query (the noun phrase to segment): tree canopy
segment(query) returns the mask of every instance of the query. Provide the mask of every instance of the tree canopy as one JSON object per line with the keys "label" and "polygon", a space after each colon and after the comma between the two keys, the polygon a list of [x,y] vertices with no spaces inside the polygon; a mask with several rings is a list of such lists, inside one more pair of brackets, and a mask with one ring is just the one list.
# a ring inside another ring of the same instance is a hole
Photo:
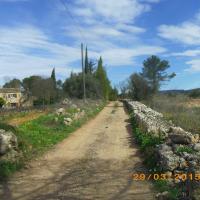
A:
{"label": "tree canopy", "polygon": [[169,68],[170,68],[169,62],[166,60],[162,60],[158,57],[153,55],[154,56],[152,56],[148,58],[143,62],[143,66],[141,76],[145,78],[148,82],[148,83],[151,88],[153,93],[156,93],[159,89],[161,85],[162,82],[167,81],[171,79],[176,76],[175,72],[170,74],[165,71]]}
{"label": "tree canopy", "polygon": [[11,80],[3,85],[3,88],[20,88],[21,86],[21,81],[20,80],[15,78],[16,79]]}

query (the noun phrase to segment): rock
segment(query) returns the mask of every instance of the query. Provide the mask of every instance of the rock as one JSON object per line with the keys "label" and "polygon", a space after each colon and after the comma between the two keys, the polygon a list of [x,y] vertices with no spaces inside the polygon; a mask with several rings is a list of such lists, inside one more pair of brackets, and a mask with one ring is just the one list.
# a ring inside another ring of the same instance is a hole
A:
{"label": "rock", "polygon": [[65,98],[62,102],[63,105],[67,105],[71,104],[71,101],[69,99]]}
{"label": "rock", "polygon": [[56,114],[59,115],[64,115],[65,113],[65,109],[64,108],[60,108],[56,110]]}
{"label": "rock", "polygon": [[179,156],[175,155],[172,150],[159,149],[158,151],[158,155],[159,163],[160,166],[163,171],[172,171],[179,167]]}
{"label": "rock", "polygon": [[77,109],[78,106],[76,104],[72,104],[71,107],[72,108]]}
{"label": "rock", "polygon": [[193,135],[194,139],[193,137],[194,140],[193,143],[198,143],[200,139],[200,138],[199,134],[195,134]]}
{"label": "rock", "polygon": [[70,118],[64,118],[64,121],[70,122],[74,121]]}
{"label": "rock", "polygon": [[1,129],[0,132],[0,155],[2,155],[6,154],[9,150],[14,149],[16,150],[18,148],[17,137],[11,132],[6,132],[6,131]]}
{"label": "rock", "polygon": [[159,193],[156,195],[156,199],[159,200],[169,200],[169,192],[168,191],[164,191],[166,192]]}
{"label": "rock", "polygon": [[73,121],[71,118],[64,118],[64,124],[68,126],[69,124],[70,126]]}
{"label": "rock", "polygon": [[188,163],[187,162],[184,158],[180,158],[179,163],[179,168],[184,170],[185,169],[188,167]]}
{"label": "rock", "polygon": [[19,154],[18,151],[18,143],[17,138],[14,133],[0,129],[0,160],[13,161],[14,161]]}
{"label": "rock", "polygon": [[200,151],[200,143],[196,143],[195,145],[194,143],[193,149],[196,151]]}
{"label": "rock", "polygon": [[193,143],[195,140],[194,136],[190,133],[183,130],[182,128],[178,127],[171,127],[169,131],[170,133],[169,132],[169,137],[172,141],[173,143],[178,144],[185,144],[185,145]]}
{"label": "rock", "polygon": [[160,151],[164,152],[168,151],[172,151],[172,147],[167,145],[168,144],[160,144],[158,147],[159,151],[162,152]]}

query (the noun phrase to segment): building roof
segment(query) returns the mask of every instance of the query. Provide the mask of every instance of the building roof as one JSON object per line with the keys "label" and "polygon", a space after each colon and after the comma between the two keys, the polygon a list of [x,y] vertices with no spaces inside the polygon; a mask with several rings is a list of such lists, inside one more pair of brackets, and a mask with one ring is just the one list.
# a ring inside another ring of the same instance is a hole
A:
{"label": "building roof", "polygon": [[21,93],[21,92],[20,88],[0,88],[0,93]]}

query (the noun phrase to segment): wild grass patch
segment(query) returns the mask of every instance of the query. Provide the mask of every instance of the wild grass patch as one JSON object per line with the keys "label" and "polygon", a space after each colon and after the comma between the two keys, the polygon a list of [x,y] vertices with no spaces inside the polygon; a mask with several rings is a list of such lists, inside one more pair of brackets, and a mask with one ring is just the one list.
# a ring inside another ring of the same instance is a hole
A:
{"label": "wild grass patch", "polygon": [[[16,128],[6,124],[0,122],[0,128],[13,131],[17,135],[19,142],[19,147],[22,152],[23,156],[18,163],[0,162],[0,178],[6,178],[15,171],[24,166],[26,162],[35,157],[40,155],[50,148],[70,135],[74,131],[91,118],[100,112],[103,108],[105,104],[101,104],[99,107],[94,106],[85,108],[85,113],[84,117],[74,121],[70,126],[66,126],[63,122],[63,117],[71,117],[76,111],[76,109],[69,109],[67,116],[58,116],[55,114],[47,114],[40,117],[34,120],[25,123]],[[59,118],[56,121],[55,118]]]}

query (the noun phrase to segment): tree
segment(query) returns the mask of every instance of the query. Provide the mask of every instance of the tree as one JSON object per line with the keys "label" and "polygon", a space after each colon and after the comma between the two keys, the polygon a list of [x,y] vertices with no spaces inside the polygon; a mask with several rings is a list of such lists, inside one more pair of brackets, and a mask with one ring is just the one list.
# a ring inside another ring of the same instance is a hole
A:
{"label": "tree", "polygon": [[194,98],[199,98],[200,96],[200,89],[194,89],[189,93],[189,97]]}
{"label": "tree", "polygon": [[37,98],[37,101],[35,101],[35,104],[40,104],[42,103],[43,105],[48,104],[54,103],[54,98],[55,100],[56,93],[53,80],[51,78],[47,78],[47,79],[42,78],[35,81],[32,87],[32,95]]}
{"label": "tree", "polygon": [[89,60],[88,67],[88,72],[91,74],[93,74],[94,70],[95,72],[95,67],[96,63],[92,60]]}
{"label": "tree", "polygon": [[3,85],[3,88],[20,88],[22,83],[21,82],[19,79],[14,79],[8,82]]}
{"label": "tree", "polygon": [[135,73],[131,75],[129,79],[128,86],[129,90],[129,94],[131,98],[138,101],[145,100],[149,98],[151,93],[151,90],[149,86],[147,81],[139,74],[137,73]]}
{"label": "tree", "polygon": [[89,73],[89,66],[88,55],[87,46],[86,46],[85,59],[85,74]]}
{"label": "tree", "polygon": [[109,97],[110,102],[111,101],[116,101],[118,97],[118,91],[116,87],[113,87],[115,88],[111,89]]}
{"label": "tree", "polygon": [[56,81],[55,68],[53,68],[51,75],[51,79],[52,79],[55,87],[56,89]]}
{"label": "tree", "polygon": [[111,89],[110,83],[107,77],[106,71],[105,70],[103,66],[103,61],[101,56],[98,62],[98,66],[96,72],[96,77],[100,82],[101,88],[103,95],[104,99],[107,100],[109,99],[109,93]]}
{"label": "tree", "polygon": [[0,97],[0,108],[2,108],[6,103],[4,99]]}
{"label": "tree", "polygon": [[22,85],[25,91],[28,96],[29,97],[33,95],[33,88],[36,82],[40,81],[42,78],[43,77],[37,76],[29,76],[31,77],[24,78],[22,81]]}
{"label": "tree", "polygon": [[167,81],[171,79],[177,75],[175,73],[169,74],[166,71],[170,66],[168,61],[164,60],[162,60],[158,57],[156,56],[152,56],[150,57],[144,61],[141,75],[146,79],[148,83],[151,88],[152,92],[155,93],[159,90],[160,87],[162,82]]}
{"label": "tree", "polygon": [[[79,74],[73,73],[71,73],[71,76],[65,80],[65,81],[63,85],[63,89],[65,93],[68,96],[72,98],[82,98],[83,94],[82,83],[82,73],[77,73]],[[90,74],[86,74],[86,86],[87,90],[86,91],[86,95],[88,98],[92,98],[94,99],[98,98],[102,98],[102,93],[100,83],[94,75]]]}

